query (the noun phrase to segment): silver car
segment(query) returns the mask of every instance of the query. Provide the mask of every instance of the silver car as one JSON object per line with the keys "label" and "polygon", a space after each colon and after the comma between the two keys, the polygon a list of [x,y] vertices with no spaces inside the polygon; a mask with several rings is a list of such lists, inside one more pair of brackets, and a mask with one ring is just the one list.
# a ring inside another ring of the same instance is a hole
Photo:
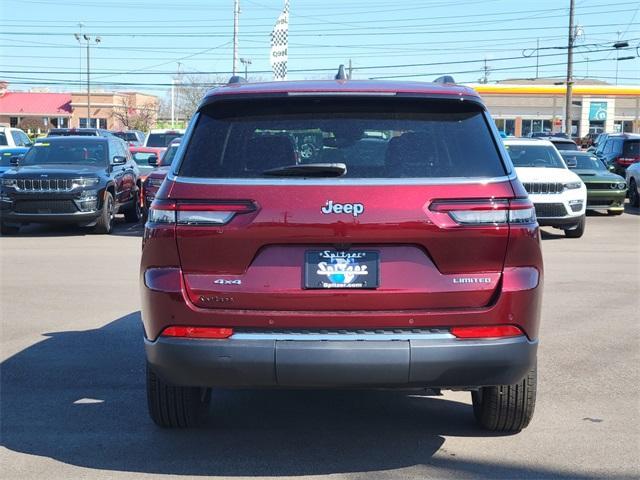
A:
{"label": "silver car", "polygon": [[633,207],[640,207],[640,162],[636,162],[629,166],[626,170],[626,182],[628,186],[628,192],[630,203]]}

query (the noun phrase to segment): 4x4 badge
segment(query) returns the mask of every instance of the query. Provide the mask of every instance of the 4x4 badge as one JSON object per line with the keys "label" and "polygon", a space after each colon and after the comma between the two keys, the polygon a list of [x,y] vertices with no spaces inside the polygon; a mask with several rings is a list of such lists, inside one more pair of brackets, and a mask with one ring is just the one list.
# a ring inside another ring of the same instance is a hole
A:
{"label": "4x4 badge", "polygon": [[364,212],[364,205],[361,203],[335,203],[331,200],[328,200],[325,205],[326,206],[321,207],[321,212],[324,214],[333,214],[331,213],[340,214],[342,213],[347,214],[351,214],[356,217]]}

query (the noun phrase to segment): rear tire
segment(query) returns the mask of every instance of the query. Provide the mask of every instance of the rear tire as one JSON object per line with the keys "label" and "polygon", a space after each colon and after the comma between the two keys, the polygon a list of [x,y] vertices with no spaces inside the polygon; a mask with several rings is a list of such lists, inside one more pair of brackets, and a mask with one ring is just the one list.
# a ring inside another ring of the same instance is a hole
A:
{"label": "rear tire", "polygon": [[586,224],[586,217],[582,216],[576,228],[575,228],[571,230],[565,230],[565,236],[569,238],[579,238],[583,236]]}
{"label": "rear tire", "polygon": [[474,415],[478,424],[485,429],[497,432],[518,432],[527,427],[533,417],[536,399],[537,381],[537,367],[534,367],[520,383],[513,385],[482,387],[477,391],[472,392],[472,398]]}
{"label": "rear tire", "polygon": [[109,191],[106,191],[104,195],[103,206],[100,215],[94,228],[95,233],[104,234],[110,234],[112,230],[115,213],[115,208],[113,196]]}
{"label": "rear tire", "polygon": [[640,196],[638,193],[637,187],[636,183],[634,179],[630,179],[629,190],[629,199],[631,206],[636,207],[636,208],[640,207]]}
{"label": "rear tire", "polygon": [[20,228],[19,226],[15,226],[4,224],[6,223],[1,223],[0,226],[0,234],[4,236],[9,235],[17,234],[19,232]]}
{"label": "rear tire", "polygon": [[188,387],[172,385],[162,381],[147,364],[146,377],[147,395],[149,415],[156,425],[165,428],[186,428],[195,426],[199,424],[210,401],[210,390],[197,387]]}
{"label": "rear tire", "polygon": [[136,195],[134,201],[134,205],[128,208],[124,213],[125,221],[129,223],[138,223],[142,217],[141,208],[139,200],[139,195]]}

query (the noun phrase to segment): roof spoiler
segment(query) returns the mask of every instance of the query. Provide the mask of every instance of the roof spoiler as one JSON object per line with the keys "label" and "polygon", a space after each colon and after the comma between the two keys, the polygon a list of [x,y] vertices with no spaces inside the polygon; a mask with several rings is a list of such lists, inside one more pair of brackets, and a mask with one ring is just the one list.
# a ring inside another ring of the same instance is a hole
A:
{"label": "roof spoiler", "polygon": [[453,77],[449,75],[445,75],[439,77],[434,80],[434,83],[447,84],[454,84],[456,83]]}

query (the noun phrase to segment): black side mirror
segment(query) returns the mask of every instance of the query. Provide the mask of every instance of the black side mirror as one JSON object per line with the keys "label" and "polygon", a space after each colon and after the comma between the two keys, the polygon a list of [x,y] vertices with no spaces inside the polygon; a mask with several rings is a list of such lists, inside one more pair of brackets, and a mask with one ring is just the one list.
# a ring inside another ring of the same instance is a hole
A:
{"label": "black side mirror", "polygon": [[15,155],[10,158],[10,164],[13,165],[17,166],[19,163],[20,157],[21,159],[23,155]]}
{"label": "black side mirror", "polygon": [[151,166],[157,166],[158,164],[158,156],[156,155],[152,155],[148,157],[148,164]]}
{"label": "black side mirror", "polygon": [[117,156],[117,155],[113,157],[112,162],[113,165],[123,165],[125,164],[127,160],[125,156]]}

